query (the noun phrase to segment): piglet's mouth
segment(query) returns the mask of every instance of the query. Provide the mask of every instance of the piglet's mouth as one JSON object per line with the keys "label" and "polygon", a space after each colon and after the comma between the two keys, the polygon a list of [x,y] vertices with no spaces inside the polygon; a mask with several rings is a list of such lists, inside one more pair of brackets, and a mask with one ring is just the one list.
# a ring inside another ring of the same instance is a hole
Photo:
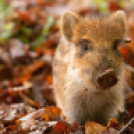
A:
{"label": "piglet's mouth", "polygon": [[99,74],[96,79],[97,85],[102,89],[108,89],[112,87],[117,84],[118,80],[118,79],[113,69],[110,69],[106,70],[106,71]]}

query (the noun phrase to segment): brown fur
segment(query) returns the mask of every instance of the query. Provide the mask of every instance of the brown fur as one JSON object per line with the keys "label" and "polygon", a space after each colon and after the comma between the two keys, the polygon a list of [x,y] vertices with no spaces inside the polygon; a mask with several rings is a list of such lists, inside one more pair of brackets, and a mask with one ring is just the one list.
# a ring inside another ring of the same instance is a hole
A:
{"label": "brown fur", "polygon": [[[64,113],[67,117],[70,123],[77,121],[81,124],[83,124],[88,120],[92,120],[98,122],[102,124],[106,124],[110,117],[115,117],[119,111],[123,110],[124,106],[124,95],[123,97],[124,89],[124,64],[120,56],[117,55],[113,50],[113,44],[116,39],[123,39],[126,32],[126,25],[125,16],[123,11],[119,11],[106,18],[97,17],[87,18],[83,18],[71,12],[66,12],[62,15],[61,22],[61,32],[63,35],[56,51],[53,66],[54,91],[57,103],[58,106],[62,108]],[[113,68],[119,80],[118,83],[109,89],[104,90],[98,87],[96,83],[96,76],[102,71],[110,67]],[[91,50],[85,52],[81,51],[81,45],[77,45],[81,39],[86,39],[90,40]],[[83,92],[84,88],[88,89],[85,91],[86,97],[84,97]]]}

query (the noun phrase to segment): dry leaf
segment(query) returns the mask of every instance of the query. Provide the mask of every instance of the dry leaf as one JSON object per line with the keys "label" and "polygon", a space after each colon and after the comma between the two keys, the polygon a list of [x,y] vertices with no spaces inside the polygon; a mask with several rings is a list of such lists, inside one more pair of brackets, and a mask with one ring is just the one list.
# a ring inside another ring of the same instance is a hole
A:
{"label": "dry leaf", "polygon": [[100,132],[105,130],[106,132],[106,127],[103,126],[97,123],[90,121],[89,121],[85,123],[85,134],[99,134]]}
{"label": "dry leaf", "polygon": [[45,120],[49,121],[54,120],[66,119],[65,118],[63,114],[62,115],[62,110],[59,108],[55,106],[51,106],[51,107],[46,108],[45,112],[42,116],[42,119]]}
{"label": "dry leaf", "polygon": [[118,119],[112,118],[111,118],[108,123],[106,127],[108,129],[111,127],[117,129],[115,130],[120,130],[120,126],[117,120]]}

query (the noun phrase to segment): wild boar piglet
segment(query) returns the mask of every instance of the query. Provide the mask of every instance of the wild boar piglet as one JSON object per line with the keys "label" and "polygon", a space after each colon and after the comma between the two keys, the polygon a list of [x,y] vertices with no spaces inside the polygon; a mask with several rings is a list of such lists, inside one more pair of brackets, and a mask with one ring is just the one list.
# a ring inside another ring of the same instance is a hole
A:
{"label": "wild boar piglet", "polygon": [[70,123],[78,122],[80,125],[84,125],[84,123],[88,120],[97,122],[101,124],[106,125],[108,121],[111,117],[116,117],[119,111],[124,111],[124,88],[125,78],[124,80],[125,65],[118,51],[118,46],[122,44],[127,32],[126,17],[124,11],[118,11],[110,15],[105,17],[93,16],[89,18],[84,18],[70,11],[65,11],[61,17],[61,22],[60,26],[61,34],[61,39],[56,51],[53,64],[53,72],[54,92],[57,104],[63,111],[69,122]]}

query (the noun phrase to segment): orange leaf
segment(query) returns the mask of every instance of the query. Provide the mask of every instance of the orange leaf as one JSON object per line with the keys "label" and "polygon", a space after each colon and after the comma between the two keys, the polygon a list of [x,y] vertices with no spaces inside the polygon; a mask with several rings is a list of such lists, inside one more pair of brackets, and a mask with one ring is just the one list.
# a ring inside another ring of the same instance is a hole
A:
{"label": "orange leaf", "polygon": [[8,128],[6,129],[12,130],[16,130],[16,127],[14,125],[10,125],[6,127]]}
{"label": "orange leaf", "polygon": [[53,84],[53,80],[51,75],[47,75],[46,79],[49,85],[52,85]]}
{"label": "orange leaf", "polygon": [[62,117],[62,110],[59,108],[55,106],[51,106],[47,108],[46,108],[45,112],[42,116],[43,121],[44,120],[48,120],[46,121],[51,120],[56,120],[60,118],[61,115]]}
{"label": "orange leaf", "polygon": [[90,121],[89,121],[85,123],[85,133],[88,134],[98,134],[102,131],[105,131],[106,129],[107,128],[97,123]]}
{"label": "orange leaf", "polygon": [[126,63],[133,67],[134,67],[134,54],[132,50],[129,45],[123,45],[119,47],[119,51],[125,62]]}
{"label": "orange leaf", "polygon": [[74,124],[74,128],[77,129],[78,129],[78,122],[75,122]]}
{"label": "orange leaf", "polygon": [[120,130],[120,125],[118,123],[117,119],[113,118],[111,118],[108,123],[106,127],[108,129],[111,127],[117,129],[115,130]]}
{"label": "orange leaf", "polygon": [[53,130],[59,133],[62,133],[67,130],[67,129],[66,125],[62,122],[58,122],[54,127],[53,125]]}
{"label": "orange leaf", "polygon": [[42,119],[48,121],[50,120],[50,116],[46,113],[45,113],[42,115]]}
{"label": "orange leaf", "polygon": [[121,55],[124,59],[128,59],[127,58],[130,53],[130,51],[126,45],[123,45],[119,47],[119,52],[120,50]]}
{"label": "orange leaf", "polygon": [[26,81],[29,81],[31,79],[31,75],[30,74],[26,74],[28,75],[25,75],[21,77],[20,77],[17,79],[18,83],[22,83]]}
{"label": "orange leaf", "polygon": [[20,120],[16,120],[15,124],[18,125],[22,122]]}

